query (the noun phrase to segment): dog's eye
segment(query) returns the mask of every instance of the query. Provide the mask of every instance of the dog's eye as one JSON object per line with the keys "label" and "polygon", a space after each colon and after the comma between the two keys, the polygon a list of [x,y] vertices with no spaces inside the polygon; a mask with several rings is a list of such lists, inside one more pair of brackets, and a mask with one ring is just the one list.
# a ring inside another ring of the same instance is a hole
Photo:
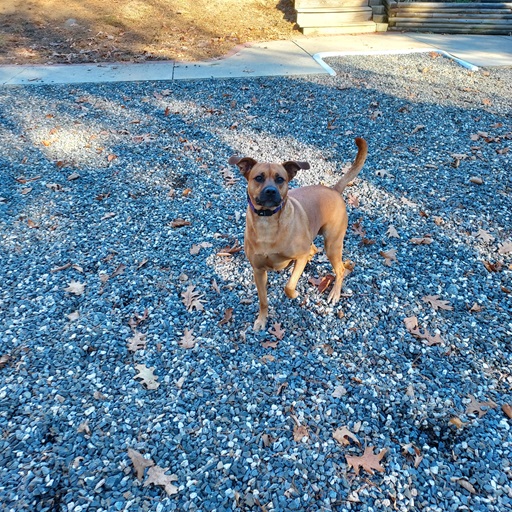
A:
{"label": "dog's eye", "polygon": [[255,181],[256,181],[260,183],[264,181],[264,177],[261,175],[259,175],[255,177]]}
{"label": "dog's eye", "polygon": [[277,184],[281,184],[284,183],[285,179],[283,177],[279,176],[275,179],[275,181]]}

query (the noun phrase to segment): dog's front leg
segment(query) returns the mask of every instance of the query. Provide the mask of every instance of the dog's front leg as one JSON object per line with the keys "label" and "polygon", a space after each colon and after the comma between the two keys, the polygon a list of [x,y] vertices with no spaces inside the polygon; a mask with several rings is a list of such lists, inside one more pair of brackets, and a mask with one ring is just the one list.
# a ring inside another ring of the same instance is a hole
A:
{"label": "dog's front leg", "polygon": [[257,318],[254,324],[254,331],[265,330],[268,313],[267,283],[267,271],[265,270],[254,268],[254,277],[257,289],[258,296],[259,300],[259,313]]}
{"label": "dog's front leg", "polygon": [[311,252],[304,256],[300,257],[295,261],[293,270],[291,275],[285,287],[285,293],[289,299],[293,299],[297,297],[298,293],[296,290],[296,286],[301,275],[306,265],[311,257]]}

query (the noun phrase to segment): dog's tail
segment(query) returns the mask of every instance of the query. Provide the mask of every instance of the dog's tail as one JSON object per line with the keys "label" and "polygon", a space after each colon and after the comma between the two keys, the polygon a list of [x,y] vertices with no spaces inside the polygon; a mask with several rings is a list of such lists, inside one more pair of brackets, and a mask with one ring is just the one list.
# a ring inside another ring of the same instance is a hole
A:
{"label": "dog's tail", "polygon": [[355,142],[358,147],[358,153],[355,160],[350,168],[332,188],[341,194],[346,187],[358,174],[361,170],[365,162],[367,155],[368,150],[367,142],[362,138],[356,137]]}

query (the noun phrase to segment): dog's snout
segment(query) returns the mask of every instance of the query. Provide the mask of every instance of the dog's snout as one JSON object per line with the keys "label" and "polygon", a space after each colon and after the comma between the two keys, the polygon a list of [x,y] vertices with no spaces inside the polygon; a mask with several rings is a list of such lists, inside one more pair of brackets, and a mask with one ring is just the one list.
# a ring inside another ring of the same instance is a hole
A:
{"label": "dog's snout", "polygon": [[281,201],[281,195],[279,191],[275,186],[270,185],[262,189],[260,193],[256,199],[256,203],[260,205],[260,206],[271,207],[277,206]]}

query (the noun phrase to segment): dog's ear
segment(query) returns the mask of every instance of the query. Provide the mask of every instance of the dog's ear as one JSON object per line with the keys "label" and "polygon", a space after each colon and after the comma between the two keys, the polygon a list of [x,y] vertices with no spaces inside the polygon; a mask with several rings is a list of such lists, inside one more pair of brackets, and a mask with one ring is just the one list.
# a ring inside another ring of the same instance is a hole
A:
{"label": "dog's ear", "polygon": [[243,157],[231,156],[228,161],[229,164],[238,166],[243,176],[247,179],[248,175],[250,171],[257,163],[257,161],[251,158],[247,157]]}
{"label": "dog's ear", "polygon": [[310,169],[310,165],[308,162],[288,161],[282,164],[282,165],[287,172],[290,181],[294,178],[297,172],[301,169],[307,170]]}

